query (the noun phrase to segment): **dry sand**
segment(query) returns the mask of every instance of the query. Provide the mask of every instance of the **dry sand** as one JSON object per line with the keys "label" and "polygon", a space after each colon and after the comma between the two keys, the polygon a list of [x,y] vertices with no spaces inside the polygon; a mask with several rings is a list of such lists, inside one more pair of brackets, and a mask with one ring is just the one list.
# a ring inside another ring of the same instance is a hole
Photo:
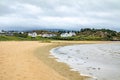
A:
{"label": "dry sand", "polygon": [[26,41],[22,42],[14,41],[10,41],[6,42],[0,42],[0,80],[84,80],[85,78],[84,76],[80,76],[77,72],[71,72],[66,64],[56,62],[54,59],[48,58],[50,53],[49,52],[50,49],[57,46],[70,44],[77,43],[97,43],[95,42],[70,42],[62,41],[64,42],[58,41],[54,41],[51,43],[44,43],[32,41]]}
{"label": "dry sand", "polygon": [[34,50],[39,47],[46,46],[44,45],[49,45],[49,43],[45,43],[31,42],[0,42],[0,80],[67,80],[66,78],[58,74],[56,71],[45,64],[40,60],[33,55],[34,54]]}

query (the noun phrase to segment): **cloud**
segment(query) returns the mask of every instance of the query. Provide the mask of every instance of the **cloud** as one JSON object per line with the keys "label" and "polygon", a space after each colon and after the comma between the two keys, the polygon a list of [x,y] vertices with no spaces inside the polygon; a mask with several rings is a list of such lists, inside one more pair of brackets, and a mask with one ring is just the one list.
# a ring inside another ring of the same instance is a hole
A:
{"label": "cloud", "polygon": [[68,29],[72,27],[73,29],[77,28],[76,29],[84,27],[98,28],[102,26],[102,28],[111,28],[111,29],[115,28],[120,30],[120,22],[119,24],[120,18],[120,4],[119,6],[120,1],[118,0],[103,0],[105,1],[97,0],[63,0],[65,1],[59,0],[10,0],[12,1],[6,0],[1,0],[0,3],[0,28],[3,29],[4,29],[5,26],[5,29],[10,26],[15,26],[16,29],[21,26],[28,28],[34,27],[38,26],[36,27],[42,28],[40,27],[53,28],[68,28]]}

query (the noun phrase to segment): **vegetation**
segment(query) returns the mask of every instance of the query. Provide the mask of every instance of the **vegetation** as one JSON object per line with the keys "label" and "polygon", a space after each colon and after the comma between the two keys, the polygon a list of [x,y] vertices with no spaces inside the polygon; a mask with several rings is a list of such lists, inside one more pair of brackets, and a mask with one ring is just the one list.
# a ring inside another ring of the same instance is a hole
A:
{"label": "vegetation", "polygon": [[[14,33],[13,36],[0,36],[0,41],[12,41],[10,40],[19,41],[26,41],[24,40],[29,41],[37,41],[39,40],[43,42],[50,42],[50,40],[90,40],[97,41],[95,40],[102,41],[120,41],[120,32],[112,31],[114,30],[104,29],[96,29],[84,28],[86,29],[82,29],[79,31],[74,31],[76,34],[76,36],[68,37],[60,37],[61,32],[62,33],[65,33],[66,31],[62,30],[64,31],[60,31],[54,32],[56,31],[51,32],[53,31],[48,31],[40,30],[34,31],[37,32],[39,34],[48,34],[46,33],[51,34],[55,34],[58,36],[46,38],[38,36],[34,38],[33,38],[29,36],[28,35],[26,31],[24,34],[20,33]],[[70,31],[67,31],[67,33],[68,32]]]}
{"label": "vegetation", "polygon": [[27,38],[28,36],[28,34],[26,32],[25,34],[19,33],[14,33],[14,36],[17,37]]}
{"label": "vegetation", "polygon": [[83,36],[88,38],[86,39],[92,40],[90,39],[95,40],[97,40],[95,39],[100,40],[120,40],[120,36],[118,32],[112,30],[106,29],[93,29],[88,28],[84,29],[80,29],[82,30],[76,34],[79,36]]}

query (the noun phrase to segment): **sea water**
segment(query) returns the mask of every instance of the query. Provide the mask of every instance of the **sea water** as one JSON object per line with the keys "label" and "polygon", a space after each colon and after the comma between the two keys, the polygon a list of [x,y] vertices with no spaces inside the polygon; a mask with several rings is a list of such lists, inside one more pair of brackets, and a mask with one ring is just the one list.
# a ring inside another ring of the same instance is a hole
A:
{"label": "sea water", "polygon": [[88,79],[91,80],[120,80],[120,43],[108,43],[110,44],[106,43],[108,44],[86,44],[74,45],[59,47],[55,48],[50,51],[52,56],[54,56],[58,62],[62,62],[65,63],[70,66],[71,70],[77,71],[82,75],[86,75],[92,78]]}

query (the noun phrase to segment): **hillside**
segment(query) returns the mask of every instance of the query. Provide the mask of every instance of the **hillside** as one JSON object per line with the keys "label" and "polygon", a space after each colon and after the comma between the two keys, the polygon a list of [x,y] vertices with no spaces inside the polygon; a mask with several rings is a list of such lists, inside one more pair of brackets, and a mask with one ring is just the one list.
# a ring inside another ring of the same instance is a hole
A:
{"label": "hillside", "polygon": [[105,40],[120,40],[120,32],[112,31],[114,30],[104,29],[93,29],[87,28],[85,29],[81,29],[81,31],[77,32],[77,36],[83,38],[93,40],[91,39]]}

